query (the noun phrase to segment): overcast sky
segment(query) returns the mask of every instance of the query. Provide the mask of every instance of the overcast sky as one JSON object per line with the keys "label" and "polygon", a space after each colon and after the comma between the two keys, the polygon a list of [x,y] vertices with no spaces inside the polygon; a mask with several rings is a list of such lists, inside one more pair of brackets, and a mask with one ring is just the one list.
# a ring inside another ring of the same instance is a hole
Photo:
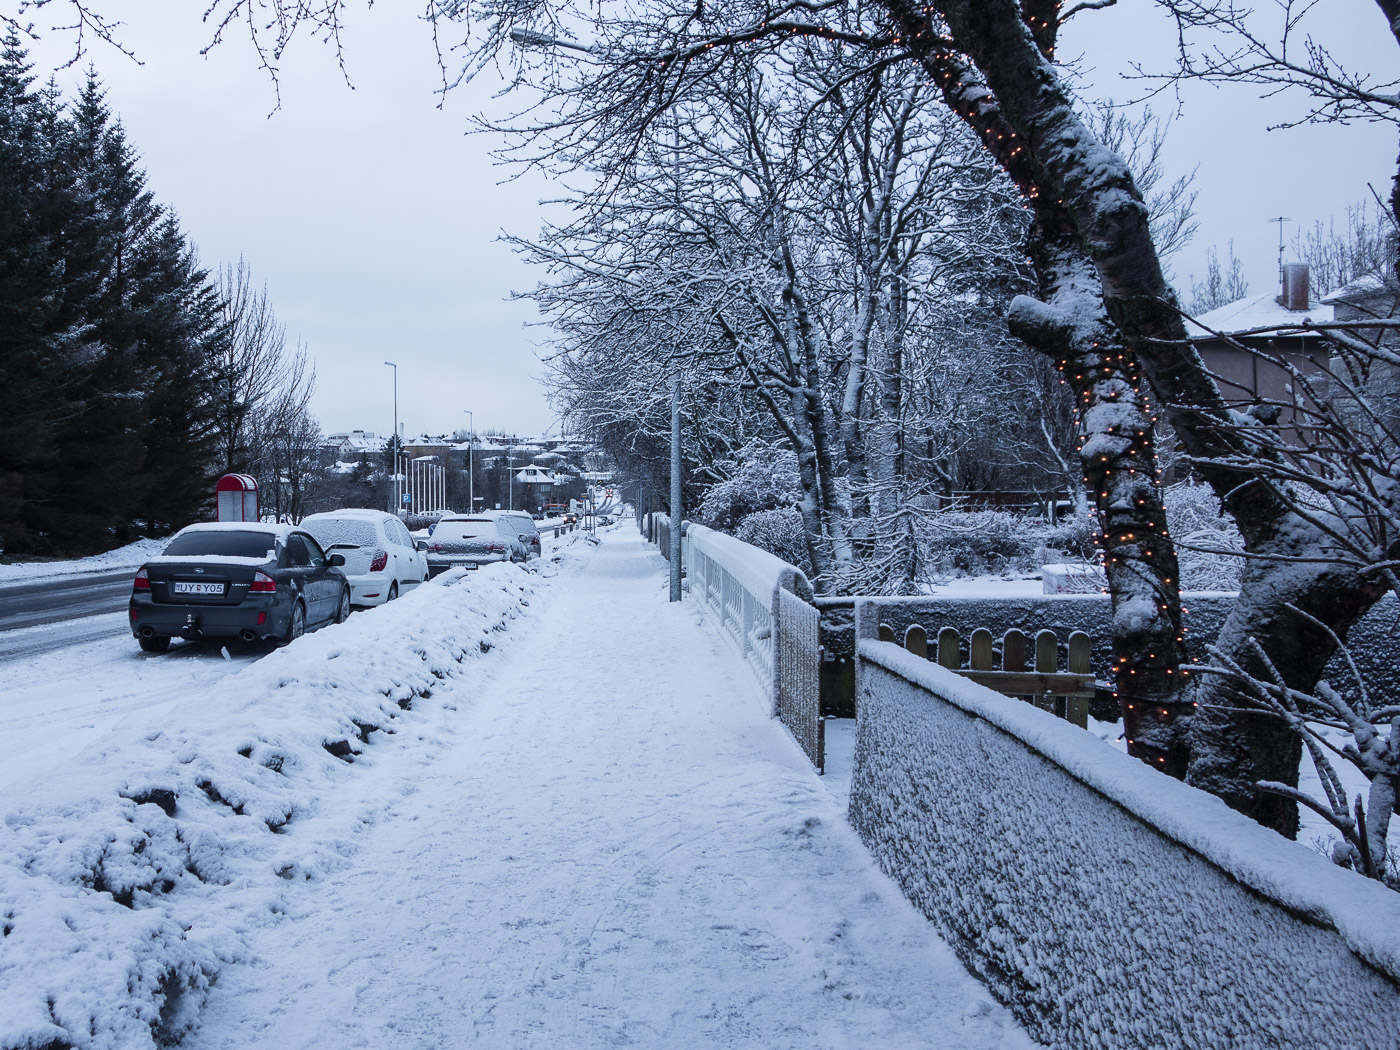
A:
{"label": "overcast sky", "polygon": [[[359,428],[389,433],[393,410],[392,371],[383,361],[398,362],[398,416],[410,433],[442,433],[466,426],[470,409],[476,428],[539,432],[554,424],[539,384],[534,306],[507,298],[538,280],[497,239],[502,230],[530,236],[539,229],[539,200],[551,192],[538,178],[500,185],[504,172],[489,161],[490,139],[466,133],[469,114],[488,102],[498,85],[487,78],[451,93],[443,110],[436,108],[437,73],[429,30],[403,4],[351,5],[344,51],[354,90],[347,88],[330,49],[300,39],[282,63],[281,109],[270,117],[276,98],[245,37],[235,33],[206,59],[198,54],[209,35],[198,19],[204,5],[170,0],[107,4],[127,22],[121,36],[143,62],[140,66],[98,45],[89,51],[160,199],[175,208],[207,267],[244,258],[269,295],[291,338],[304,340],[317,364],[319,389],[312,409],[326,432]],[[1197,239],[1172,264],[1180,287],[1204,273],[1204,249],[1233,240],[1255,293],[1276,285],[1278,214],[1293,218],[1284,236],[1368,197],[1368,182],[1384,195],[1395,168],[1396,136],[1388,125],[1265,131],[1298,107],[1290,98],[1260,102],[1244,90],[1197,87],[1185,91],[1168,147],[1173,176],[1198,165]],[[1117,79],[1132,58],[1159,69],[1170,63],[1173,34],[1148,3],[1127,2],[1073,18],[1062,41],[1061,58],[1084,51],[1094,92],[1127,99],[1143,88]],[[1329,43],[1375,70],[1395,67],[1395,46],[1372,0],[1325,0]],[[71,39],[53,36],[32,54],[43,69],[71,55]],[[69,69],[58,76],[70,94],[81,76]],[[1163,113],[1177,110],[1175,95],[1153,103]]]}

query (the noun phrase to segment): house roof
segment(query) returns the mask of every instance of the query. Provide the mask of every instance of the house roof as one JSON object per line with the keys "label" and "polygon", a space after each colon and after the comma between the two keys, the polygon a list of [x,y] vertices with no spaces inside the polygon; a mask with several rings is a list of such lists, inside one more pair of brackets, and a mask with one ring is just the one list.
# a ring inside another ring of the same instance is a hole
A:
{"label": "house roof", "polygon": [[1330,311],[1321,301],[1311,300],[1307,311],[1288,310],[1278,302],[1274,292],[1240,299],[1208,312],[1195,319],[1186,321],[1187,334],[1193,338],[1210,338],[1215,331],[1229,335],[1242,332],[1296,328],[1307,318],[1330,321],[1330,316],[1320,316]]}
{"label": "house roof", "polygon": [[1327,304],[1333,304],[1358,299],[1364,299],[1385,289],[1385,281],[1380,275],[1372,274],[1367,274],[1333,291],[1322,297],[1321,302]]}

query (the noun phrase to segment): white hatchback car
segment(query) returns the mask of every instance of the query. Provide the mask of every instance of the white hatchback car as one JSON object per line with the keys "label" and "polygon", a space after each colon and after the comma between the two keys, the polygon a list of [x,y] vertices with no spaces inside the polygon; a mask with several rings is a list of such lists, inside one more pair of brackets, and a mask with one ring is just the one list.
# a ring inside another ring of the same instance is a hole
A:
{"label": "white hatchback car", "polygon": [[353,508],[308,515],[300,524],[329,552],[340,553],[346,558],[343,571],[351,586],[351,604],[361,607],[375,606],[389,601],[426,580],[429,574],[426,561],[402,521],[392,514],[379,510]]}

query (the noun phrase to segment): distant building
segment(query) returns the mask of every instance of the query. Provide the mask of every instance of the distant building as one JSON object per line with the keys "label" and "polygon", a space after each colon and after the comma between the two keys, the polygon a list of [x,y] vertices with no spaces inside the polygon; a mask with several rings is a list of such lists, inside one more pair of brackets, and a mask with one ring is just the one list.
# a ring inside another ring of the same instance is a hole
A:
{"label": "distant building", "polygon": [[336,460],[340,462],[357,462],[381,455],[386,447],[387,439],[374,432],[358,430],[328,434],[323,445],[334,453]]}
{"label": "distant building", "polygon": [[[1302,330],[1302,322],[1331,320],[1329,307],[1311,297],[1307,264],[1285,265],[1281,291],[1240,299],[1187,322],[1187,331],[1208,369],[1214,374],[1225,401],[1240,409],[1262,403],[1288,404],[1294,399],[1293,380],[1285,363],[1303,373],[1316,373],[1327,364],[1327,352],[1321,334]],[[1287,408],[1280,415],[1280,424],[1291,423],[1295,413]]]}

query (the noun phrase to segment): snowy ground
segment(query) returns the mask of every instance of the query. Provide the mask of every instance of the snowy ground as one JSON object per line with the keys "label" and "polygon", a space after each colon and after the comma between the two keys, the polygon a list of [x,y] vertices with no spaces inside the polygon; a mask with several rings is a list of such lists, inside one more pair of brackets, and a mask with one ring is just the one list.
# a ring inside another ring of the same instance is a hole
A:
{"label": "snowy ground", "polygon": [[184,697],[128,714],[75,759],[15,777],[0,793],[9,838],[0,843],[0,1046],[28,1046],[63,1037],[77,1046],[138,1046],[153,1026],[193,1048],[238,1047],[608,1047],[1032,1047],[1030,1040],[965,971],[873,863],[844,820],[849,740],[834,732],[830,776],[821,779],[758,700],[747,670],[686,605],[667,604],[661,560],[623,525],[593,546],[574,533],[538,574],[510,567],[446,575],[399,601],[244,664],[215,657],[223,679],[193,678]]}
{"label": "snowy ground", "polygon": [[[60,767],[111,732],[131,714],[158,719],[184,701],[265,654],[266,650],[229,650],[203,643],[176,643],[166,655],[142,654],[131,635],[125,611],[84,618],[76,624],[102,636],[0,665],[5,688],[0,693],[0,719],[5,727],[5,760],[0,763],[0,791]],[[58,642],[74,635],[74,622],[39,626],[6,633],[31,643]]]}

